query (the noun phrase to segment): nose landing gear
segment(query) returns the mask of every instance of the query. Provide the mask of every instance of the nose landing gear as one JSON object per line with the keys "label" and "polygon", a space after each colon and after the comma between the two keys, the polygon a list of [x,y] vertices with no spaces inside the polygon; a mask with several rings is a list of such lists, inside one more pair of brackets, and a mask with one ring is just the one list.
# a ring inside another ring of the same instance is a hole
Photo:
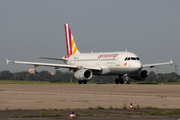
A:
{"label": "nose landing gear", "polygon": [[130,82],[128,78],[128,75],[126,74],[122,75],[119,75],[119,80],[117,77],[115,80],[115,84],[120,84],[118,83],[122,84],[125,83],[126,84],[130,84]]}

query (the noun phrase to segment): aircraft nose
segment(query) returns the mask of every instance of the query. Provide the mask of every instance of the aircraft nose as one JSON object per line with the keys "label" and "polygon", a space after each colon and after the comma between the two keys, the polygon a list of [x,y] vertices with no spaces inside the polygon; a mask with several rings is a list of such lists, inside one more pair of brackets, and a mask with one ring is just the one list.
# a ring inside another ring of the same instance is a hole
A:
{"label": "aircraft nose", "polygon": [[137,70],[141,70],[142,68],[142,63],[140,61],[136,61],[136,63],[134,67],[138,68],[137,69]]}

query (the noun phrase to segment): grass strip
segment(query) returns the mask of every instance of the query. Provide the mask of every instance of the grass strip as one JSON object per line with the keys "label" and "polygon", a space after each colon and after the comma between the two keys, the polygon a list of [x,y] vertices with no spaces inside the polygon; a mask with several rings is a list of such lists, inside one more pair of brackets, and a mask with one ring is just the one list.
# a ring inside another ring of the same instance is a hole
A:
{"label": "grass strip", "polygon": [[148,112],[148,114],[153,115],[180,115],[180,110],[165,110],[157,111],[159,110],[156,110]]}

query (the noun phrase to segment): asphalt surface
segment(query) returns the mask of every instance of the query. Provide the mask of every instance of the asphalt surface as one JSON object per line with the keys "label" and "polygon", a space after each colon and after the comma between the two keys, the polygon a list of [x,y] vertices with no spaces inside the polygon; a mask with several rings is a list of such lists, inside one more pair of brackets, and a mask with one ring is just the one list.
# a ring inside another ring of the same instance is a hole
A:
{"label": "asphalt surface", "polygon": [[[134,115],[129,115],[119,114],[117,110],[107,110],[111,106],[118,109],[122,108],[125,103],[127,106],[132,102],[134,106],[139,105],[142,109],[142,107],[151,106],[160,108],[175,109],[180,109],[180,95],[179,93],[180,89],[180,85],[131,85],[133,84],[127,85],[103,84],[88,84],[84,85],[74,84],[0,84],[0,115],[1,119],[8,120],[20,120],[25,119],[29,120],[34,119],[69,119],[69,115],[71,111],[60,111],[62,117],[58,117],[42,118],[41,117],[35,118],[5,118],[2,116],[6,114],[9,116],[15,116],[21,114],[40,114],[39,110],[42,109],[51,110],[51,113],[55,109],[61,110],[62,109],[76,109],[76,111],[82,109],[85,113],[90,111],[86,109],[90,107],[94,108],[99,105],[103,107],[107,109],[101,113],[107,114],[107,116],[89,116],[81,114],[77,119],[118,119],[120,118],[125,120],[130,119],[145,119],[149,120],[154,119],[174,119],[178,120],[180,117],[176,115],[169,116],[151,115],[144,114],[142,115],[132,114]],[[92,110],[93,113],[96,114],[97,110]],[[114,114],[119,117],[113,116]],[[92,113],[91,112],[86,114]]]}
{"label": "asphalt surface", "polygon": [[76,114],[76,118],[73,119],[83,119],[81,120],[96,119],[101,120],[106,119],[110,119],[117,120],[115,119],[128,120],[133,120],[139,119],[148,120],[178,120],[180,119],[180,115],[150,115],[147,113],[154,110],[144,109],[139,109],[135,110],[127,109],[128,110],[122,109],[116,109],[94,110],[89,110],[85,109],[81,110],[77,109],[72,110],[68,109],[63,109],[65,110],[43,110],[45,114],[53,114],[57,113],[57,112],[61,114],[61,117],[35,117],[19,118],[15,118],[16,116],[20,117],[24,115],[32,115],[36,116],[41,115],[40,110],[13,110],[0,111],[0,113],[1,119],[6,120],[24,120],[22,119],[31,120],[54,120],[61,119],[65,120],[70,119],[69,115],[73,112]]}

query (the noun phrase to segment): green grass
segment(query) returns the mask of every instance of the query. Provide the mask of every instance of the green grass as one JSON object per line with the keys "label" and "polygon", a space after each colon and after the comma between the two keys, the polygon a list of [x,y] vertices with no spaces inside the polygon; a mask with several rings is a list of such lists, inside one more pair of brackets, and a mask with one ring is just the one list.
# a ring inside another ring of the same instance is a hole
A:
{"label": "green grass", "polygon": [[[69,82],[57,82],[43,81],[27,81],[13,80],[0,80],[0,84],[78,84],[78,82],[71,82],[73,83]],[[87,82],[87,84],[93,84],[91,82]]]}
{"label": "green grass", "polygon": [[45,114],[45,111],[44,110],[40,110],[40,115],[29,115],[15,116],[9,116],[9,118],[24,118],[37,117],[61,117],[61,114],[58,112],[54,114]]}
{"label": "green grass", "polygon": [[[121,117],[130,118],[134,118],[133,114],[134,115],[180,115],[180,110],[178,109],[171,109],[173,110],[167,109],[162,109],[155,107],[149,106],[144,107],[146,108],[140,108],[139,106],[139,109],[149,109],[149,112],[145,113],[147,112],[139,112],[135,110],[132,112],[124,112],[116,113],[119,115],[113,115],[105,113],[96,113],[90,112],[92,113],[85,114],[82,116],[104,116]],[[45,114],[46,109],[40,109],[40,114],[38,115],[28,115],[30,114],[19,116],[9,116],[9,118],[22,118],[39,117],[61,117],[61,114],[58,112],[54,114]],[[105,109],[104,107],[98,105],[97,107],[93,108],[89,107],[88,109]],[[123,109],[127,109],[125,102],[123,108]],[[75,112],[77,113],[76,116],[80,116],[80,113],[79,112]],[[108,108],[107,109],[115,109],[111,106]],[[22,110],[20,108],[19,109],[15,109],[14,111],[18,110]],[[66,110],[70,110],[70,111],[72,110],[68,109]],[[131,116],[129,116],[129,115],[133,115]],[[126,115],[127,115],[128,115],[127,117]],[[8,111],[8,108],[7,109]],[[122,115],[124,116],[121,116]]]}
{"label": "green grass", "polygon": [[135,111],[137,109],[141,109],[140,106],[140,105],[136,104],[138,105],[134,105],[133,107]]}
{"label": "green grass", "polygon": [[114,109],[111,105],[108,109]]}
{"label": "green grass", "polygon": [[143,113],[142,112],[138,112],[135,114],[139,115],[143,115]]}
{"label": "green grass", "polygon": [[[27,81],[13,80],[0,80],[0,84],[78,84],[78,82],[71,82],[73,83],[69,82],[58,82],[44,81]],[[154,82],[131,82],[131,84],[161,84],[161,81],[160,83]],[[96,84],[116,84],[113,82],[114,83],[102,82],[94,82],[90,81],[86,83],[89,84],[93,84],[91,83]],[[172,84],[180,84],[180,82],[164,82],[163,84],[165,85]]]}
{"label": "green grass", "polygon": [[46,114],[42,117],[61,117],[61,114],[57,112],[58,113],[47,115],[49,114]]}
{"label": "green grass", "polygon": [[[180,84],[180,82],[163,82],[163,85],[176,84]],[[160,84],[162,83],[157,83]]]}
{"label": "green grass", "polygon": [[23,109],[19,108],[16,110],[20,111]]}
{"label": "green grass", "polygon": [[94,114],[93,112],[85,115],[88,116],[107,116],[107,114],[105,113]]}
{"label": "green grass", "polygon": [[[156,84],[160,85],[162,83],[160,82],[131,82],[131,84]],[[180,82],[163,82],[163,85],[176,84],[180,84]]]}
{"label": "green grass", "polygon": [[43,82],[39,81],[25,81],[11,80],[0,80],[0,84],[49,84],[49,82],[47,82],[41,81]]}
{"label": "green grass", "polygon": [[150,109],[155,110],[159,110],[159,108],[151,106],[147,106],[143,109]]}
{"label": "green grass", "polygon": [[159,84],[156,82],[138,82],[135,84]]}
{"label": "green grass", "polygon": [[94,113],[92,112],[90,113],[85,115],[88,116],[94,116]]}
{"label": "green grass", "polygon": [[154,111],[147,112],[149,113],[147,114],[154,115],[180,115],[180,110],[159,110],[161,111],[156,110]]}
{"label": "green grass", "polygon": [[[40,116],[30,115],[22,115],[24,116],[19,116],[20,118],[33,117],[38,117]],[[16,117],[18,117],[17,115]],[[12,117],[13,117],[13,116],[12,115]]]}
{"label": "green grass", "polygon": [[89,107],[88,110],[93,110],[95,108]]}
{"label": "green grass", "polygon": [[44,110],[40,110],[40,116],[44,117],[45,115],[45,111]]}
{"label": "green grass", "polygon": [[124,102],[122,109],[127,109],[127,106]]}
{"label": "green grass", "polygon": [[94,83],[97,84],[109,84],[105,82],[96,82],[98,83]]}
{"label": "green grass", "polygon": [[136,118],[133,116],[125,116],[125,118]]}
{"label": "green grass", "polygon": [[140,105],[137,104],[136,107],[136,109],[140,109]]}
{"label": "green grass", "polygon": [[95,109],[106,109],[104,107],[97,105],[99,106],[95,107]]}

